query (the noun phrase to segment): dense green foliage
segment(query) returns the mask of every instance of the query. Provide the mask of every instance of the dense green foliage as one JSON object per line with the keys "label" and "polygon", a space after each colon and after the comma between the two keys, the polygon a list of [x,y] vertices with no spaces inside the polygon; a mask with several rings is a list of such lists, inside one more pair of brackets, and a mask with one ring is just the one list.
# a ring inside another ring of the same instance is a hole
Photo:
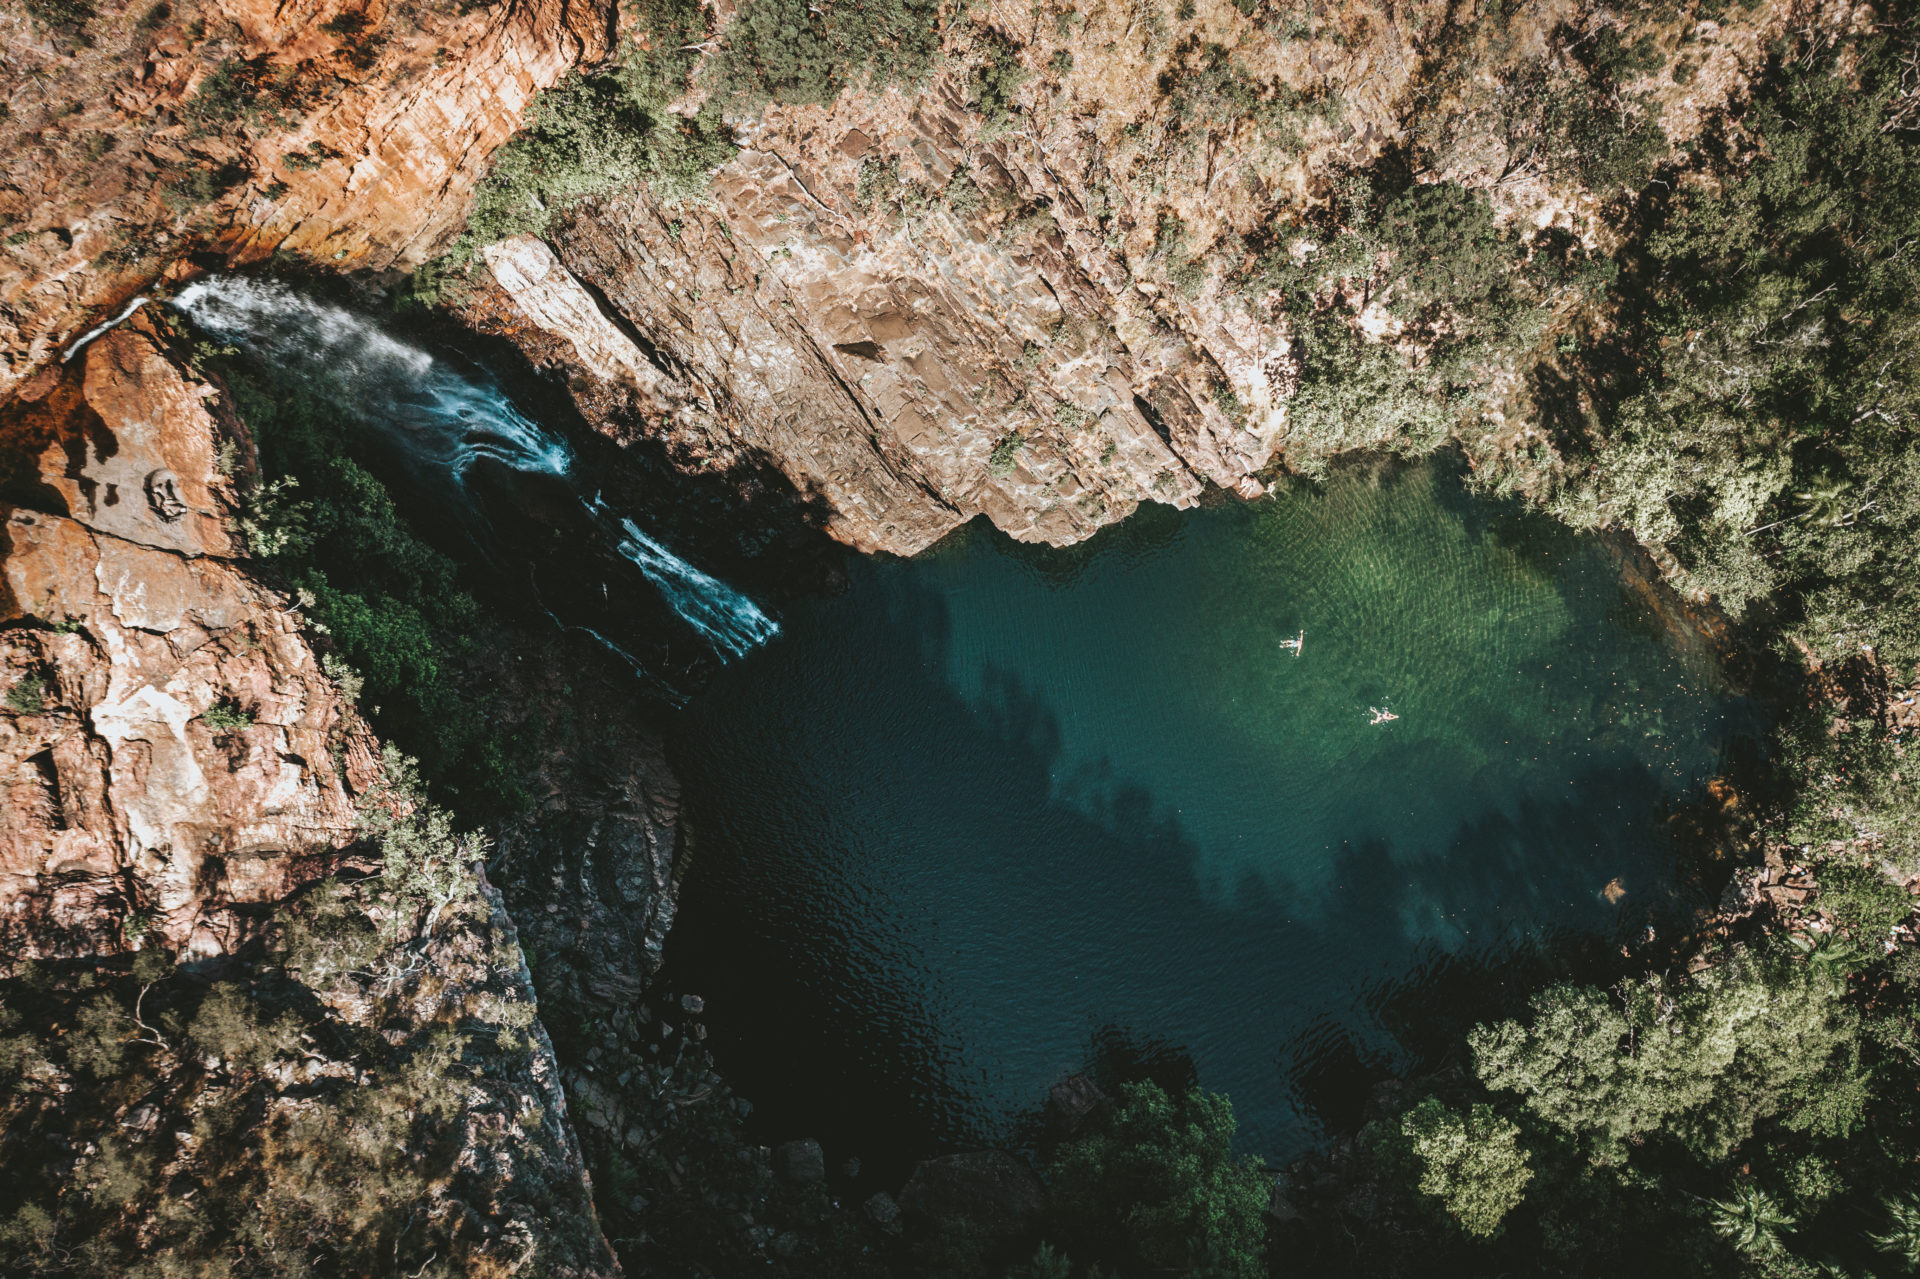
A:
{"label": "dense green foliage", "polygon": [[[1336,453],[1371,447],[1422,455],[1464,432],[1469,418],[1486,406],[1497,377],[1538,345],[1560,298],[1602,288],[1612,272],[1567,236],[1546,234],[1525,242],[1496,226],[1488,196],[1452,183],[1415,183],[1404,165],[1387,161],[1366,176],[1354,176],[1339,189],[1317,236],[1307,239],[1285,230],[1262,255],[1245,283],[1256,293],[1279,289],[1287,298],[1301,355],[1301,387],[1289,406],[1290,429],[1303,465],[1311,467]],[[1359,341],[1350,314],[1378,299],[1394,329],[1389,340]]]}
{"label": "dense green foliage", "polygon": [[1745,118],[1709,143],[1705,181],[1683,181],[1649,215],[1638,281],[1618,337],[1620,364],[1596,367],[1596,463],[1560,499],[1562,510],[1616,519],[1647,544],[1670,548],[1686,580],[1740,613],[1764,601],[1777,615],[1777,625],[1829,658],[1872,646],[1884,660],[1904,666],[1920,658],[1920,587],[1910,571],[1909,549],[1920,530],[1920,451],[1911,426],[1916,390],[1912,372],[1920,348],[1920,150],[1908,97],[1912,34],[1895,32],[1861,41],[1849,66],[1827,59],[1781,68]]}
{"label": "dense green foliage", "polygon": [[[1432,1079],[1294,1191],[1303,1215],[1269,1243],[1268,1174],[1233,1151],[1227,1099],[1129,1084],[1114,1110],[1050,1153],[1043,1241],[1022,1272],[1036,1276],[1506,1273],[1799,1276],[1913,1272],[1920,1260],[1920,954],[1886,944],[1913,904],[1883,868],[1920,869],[1920,805],[1902,743],[1881,725],[1887,670],[1920,663],[1920,448],[1912,428],[1920,339],[1920,161],[1913,33],[1887,26],[1833,47],[1783,44],[1736,114],[1674,154],[1651,106],[1622,87],[1664,59],[1654,42],[1555,30],[1552,51],[1496,86],[1512,150],[1602,202],[1600,235],[1501,226],[1486,192],[1430,178],[1452,137],[1434,119],[1416,118],[1403,150],[1339,180],[1309,219],[1273,228],[1232,284],[1285,300],[1302,380],[1288,413],[1296,462],[1367,447],[1422,453],[1464,439],[1485,484],[1530,487],[1571,523],[1624,528],[1735,617],[1850,674],[1849,689],[1816,688],[1781,730],[1783,799],[1766,838],[1816,868],[1835,934],[1728,946],[1702,971],[1539,991],[1525,1012],[1468,1034],[1465,1070]],[[432,1266],[446,1231],[415,1222],[473,1070],[475,1028],[462,1020],[399,1044],[337,1019],[319,996],[338,983],[386,1001],[413,961],[404,944],[473,904],[479,844],[423,801],[411,766],[395,759],[365,818],[382,869],[365,882],[328,881],[286,917],[240,969],[188,974],[144,952],[127,972],[29,969],[0,1002],[0,1080],[9,1090],[5,1154],[28,1173],[0,1187],[0,1249],[21,1272],[161,1273],[166,1247],[229,1258],[237,1269],[370,1273]],[[922,84],[940,53],[937,0],[746,0],[712,53],[707,107],[690,119],[665,109],[692,85],[709,19],[691,0],[645,0],[614,64],[544,92],[476,195],[466,246],[534,231],[579,202],[644,183],[665,203],[695,199],[734,148],[720,111],[830,102],[846,89]],[[480,613],[452,562],[417,536],[320,402],[228,371],[236,408],[256,432],[266,470],[237,526],[250,551],[300,594],[340,675],[361,682],[371,716],[474,807],[514,797],[513,769],[451,670]],[[822,1188],[776,1187],[730,1102],[639,1069],[663,1103],[654,1142],[609,1164],[602,1210],[666,1271],[749,1265],[741,1234],[712,1207],[786,1197],[773,1216],[827,1234],[838,1228]],[[1167,89],[1175,131],[1254,113],[1273,137],[1293,139],[1309,105],[1265,94],[1215,45]],[[165,1185],[162,1160],[109,1119],[159,1088],[164,1063],[194,1096],[197,1198]],[[238,59],[209,74],[183,109],[196,134],[298,109],[292,90]],[[371,1079],[256,1127],[269,1073],[301,1059],[317,1035]],[[967,84],[989,140],[1015,123],[1014,98],[1032,74],[1008,41],[983,35]],[[1152,254],[1175,291],[1194,298],[1213,278],[1176,217],[1158,225]],[[181,210],[216,199],[233,175],[208,167],[177,175],[164,197]],[[858,179],[861,209],[908,208],[897,168],[878,161]],[[1541,428],[1526,444],[1477,440],[1476,424],[1516,406]],[[77,36],[94,12],[78,0],[28,0],[41,22]],[[871,1262],[857,1239],[814,1249],[822,1273]],[[963,215],[984,198],[963,168],[944,196]],[[14,710],[39,710],[46,688],[29,676],[6,694]],[[988,469],[1010,471],[1023,442],[1012,434],[994,445]],[[70,1080],[95,1094],[97,1115],[56,1100]],[[216,731],[243,726],[247,712],[222,704],[204,717]],[[483,1032],[517,1052],[513,1026]]]}
{"label": "dense green foliage", "polygon": [[611,65],[589,75],[575,75],[537,95],[520,130],[494,153],[490,173],[475,191],[466,233],[446,258],[416,272],[409,298],[426,306],[442,301],[452,284],[447,271],[467,264],[479,246],[518,234],[543,234],[553,217],[582,202],[645,183],[665,205],[703,197],[709,172],[735,154],[732,136],[712,101],[690,118],[666,109],[685,93],[707,37],[705,10],[690,0],[643,0],[625,7],[631,24]]}
{"label": "dense green foliage", "polygon": [[[614,64],[594,74],[574,77],[538,95],[522,128],[495,153],[490,174],[476,192],[465,237],[451,256],[465,262],[477,246],[521,233],[543,233],[554,216],[581,202],[644,183],[668,206],[702,197],[710,171],[726,162],[736,151],[721,109],[751,112],[769,103],[829,103],[849,86],[918,85],[931,73],[940,48],[939,0],[748,0],[717,40],[709,40],[706,10],[689,0],[644,0],[626,7],[631,24]],[[666,109],[690,90],[702,48],[717,43],[704,76],[712,95],[691,118]],[[416,299],[430,304],[441,295],[438,279],[416,281]]]}
{"label": "dense green foliage", "polygon": [[1046,1168],[1051,1196],[1046,1238],[1071,1265],[1126,1275],[1204,1273],[1224,1279],[1243,1279],[1260,1273],[1264,1250],[1264,1215],[1269,1196],[1268,1177],[1255,1160],[1234,1157],[1231,1144],[1236,1125],[1228,1098],[1198,1090],[1172,1096],[1152,1081],[1124,1085],[1116,1112],[1092,1131],[1062,1145]]}
{"label": "dense green foliage", "polygon": [[[1461,439],[1485,484],[1528,488],[1573,524],[1621,526],[1665,558],[1677,577],[1792,654],[1826,666],[1783,720],[1766,841],[1816,871],[1832,936],[1765,939],[1715,955],[1702,972],[1539,992],[1527,1017],[1482,1026],[1469,1037],[1472,1075],[1434,1080],[1434,1096],[1377,1116],[1358,1157],[1319,1165],[1295,1196],[1306,1215],[1285,1237],[1314,1268],[1350,1273],[1849,1274],[1908,1272],[1920,1258],[1920,1215],[1908,1189],[1920,1157],[1920,957],[1888,943],[1914,902],[1888,873],[1920,870],[1920,795],[1885,710],[1888,688],[1920,659],[1920,600],[1911,560],[1920,532],[1920,447],[1912,430],[1919,317],[1920,156],[1913,31],[1891,25],[1836,43],[1806,34],[1776,49],[1750,100],[1684,153],[1669,153],[1652,107],[1619,87],[1669,56],[1606,31],[1502,87],[1500,122],[1555,178],[1602,195],[1613,253],[1597,258],[1564,230],[1501,230],[1483,193],[1410,178],[1453,138],[1436,119],[1416,122],[1408,152],[1346,179],[1319,220],[1276,229],[1242,284],[1284,293],[1302,358],[1302,389],[1289,407],[1294,446],[1329,453],[1365,446],[1420,452]],[[1525,442],[1480,436],[1485,419],[1515,410],[1492,375],[1529,369],[1526,413],[1541,432]],[[1354,317],[1369,310],[1384,340],[1359,336]]]}
{"label": "dense green foliage", "polygon": [[847,86],[879,89],[893,83],[912,88],[923,82],[934,66],[940,43],[940,3],[934,0],[747,0],[726,30],[711,73],[713,87],[733,109],[754,110],[770,101],[788,104],[830,104]]}
{"label": "dense green foliage", "polygon": [[[1362,1177],[1378,1196],[1372,1236],[1357,1240],[1335,1177],[1317,1186],[1307,1221],[1294,1228],[1290,1241],[1323,1267],[1369,1273],[1470,1272],[1520,1267],[1541,1274],[1862,1274],[1878,1270],[1887,1237],[1903,1239],[1900,1195],[1920,1150],[1920,1060],[1912,1053],[1920,1027],[1920,955],[1874,956],[1844,938],[1813,946],[1774,941],[1733,953],[1684,982],[1653,976],[1609,991],[1562,985],[1535,995],[1529,1016],[1481,1027],[1470,1036],[1474,1081],[1447,1086],[1472,1098],[1464,1121],[1454,1108],[1430,1097],[1401,1116]],[[1421,1224],[1436,1205],[1462,1228],[1452,1236]]]}
{"label": "dense green foliage", "polygon": [[359,681],[364,709],[381,732],[417,754],[429,776],[462,800],[471,817],[516,808],[524,797],[506,747],[489,727],[486,708],[461,687],[453,668],[481,613],[452,560],[418,536],[379,479],[353,459],[352,427],[327,400],[229,363],[224,371],[236,408],[254,432],[267,478],[253,486],[238,526],[252,553],[284,578],[323,633],[322,644],[344,664],[340,671]]}
{"label": "dense green foliage", "polygon": [[553,215],[587,199],[645,182],[668,204],[700,195],[708,170],[726,161],[735,150],[715,108],[709,107],[691,119],[664,110],[664,103],[640,96],[651,84],[648,75],[623,76],[617,71],[588,77],[575,77],[540,94],[524,127],[495,153],[492,170],[477,192],[469,220],[470,237],[481,244],[521,233],[541,233]]}
{"label": "dense green foliage", "polygon": [[1409,1166],[1418,1189],[1471,1236],[1493,1236],[1506,1215],[1520,1203],[1533,1176],[1517,1125],[1497,1115],[1489,1104],[1474,1103],[1463,1116],[1431,1096],[1402,1116],[1398,1133],[1387,1137],[1389,1149]]}
{"label": "dense green foliage", "polygon": [[1704,1164],[1722,1160],[1751,1137],[1758,1123],[1776,1117],[1789,1129],[1842,1137],[1858,1126],[1864,1081],[1851,1054],[1860,1040],[1857,1014],[1840,1000],[1835,971],[1797,957],[1740,955],[1680,984],[1654,977],[1610,995],[1590,988],[1554,987],[1534,997],[1530,1020],[1478,1028],[1469,1038],[1477,1075],[1491,1090],[1517,1094],[1530,1114],[1576,1144],[1596,1166],[1616,1166],[1629,1160],[1632,1147],[1655,1135]]}
{"label": "dense green foliage", "polygon": [[97,14],[91,0],[25,0],[25,11],[56,33],[82,43],[90,43],[87,37],[87,27]]}

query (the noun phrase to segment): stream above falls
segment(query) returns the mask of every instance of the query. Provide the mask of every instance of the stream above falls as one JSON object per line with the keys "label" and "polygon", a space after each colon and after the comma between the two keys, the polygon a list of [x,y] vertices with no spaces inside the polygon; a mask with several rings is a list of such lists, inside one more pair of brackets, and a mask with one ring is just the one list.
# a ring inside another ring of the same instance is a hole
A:
{"label": "stream above falls", "polygon": [[850,558],[845,593],[789,605],[779,640],[720,671],[671,726],[671,757],[683,783],[691,863],[666,965],[673,988],[704,995],[718,1065],[759,1109],[767,1138],[817,1135],[830,1156],[895,1164],[931,1150],[1011,1141],[1052,1085],[1105,1051],[1189,1062],[1203,1085],[1233,1096],[1244,1148],[1281,1161],[1309,1149],[1335,1119],[1354,1120],[1370,1079],[1436,1064],[1420,1030],[1444,1024],[1452,1036],[1574,953],[1613,953],[1678,924],[1697,903],[1682,890],[1670,818],[1711,776],[1758,750],[1759,725],[1698,637],[1663,620],[1604,545],[1512,505],[1471,496],[1450,463],[1353,467],[1262,501],[1183,513],[1152,506],[1068,551],[1019,546],[979,523],[914,561]]}

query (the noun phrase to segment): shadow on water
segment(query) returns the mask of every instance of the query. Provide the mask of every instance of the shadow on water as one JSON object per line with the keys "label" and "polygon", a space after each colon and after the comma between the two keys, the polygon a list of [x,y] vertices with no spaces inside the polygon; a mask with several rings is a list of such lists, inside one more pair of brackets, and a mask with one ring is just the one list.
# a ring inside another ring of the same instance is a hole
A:
{"label": "shadow on water", "polygon": [[[1356,1117],[1377,1078],[1438,1065],[1473,1021],[1510,1012],[1547,976],[1605,974],[1622,941],[1683,919],[1704,884],[1676,875],[1670,830],[1688,713],[1670,687],[1600,692],[1634,682],[1631,661],[1591,638],[1601,630],[1655,642],[1635,608],[1550,599],[1584,543],[1514,506],[1469,499],[1454,481],[1426,484],[1447,530],[1395,495],[1348,549],[1355,476],[1283,494],[1281,505],[1181,513],[1151,505],[1080,548],[1013,547],[976,527],[911,565],[823,552],[818,503],[754,463],[719,476],[686,477],[658,443],[615,444],[585,429],[560,389],[506,347],[463,345],[429,326],[404,340],[513,411],[521,452],[458,432],[465,459],[367,436],[384,477],[500,606],[586,632],[679,689],[714,682],[673,724],[672,757],[684,783],[689,875],[667,962],[674,985],[706,996],[716,1056],[775,1139],[811,1133],[886,1181],[927,1151],[1007,1139],[1053,1081],[1090,1064],[1107,1078],[1199,1079],[1235,1097],[1247,1149],[1283,1159]],[[1357,719],[1300,748],[1313,786],[1245,793],[1238,827],[1206,809],[1299,743],[1247,709],[1290,703]],[[1446,713],[1478,692],[1446,664],[1501,640],[1503,625],[1564,626],[1567,644],[1498,649],[1516,703],[1478,706],[1475,737]],[[701,609],[742,593],[788,602],[787,633],[723,665],[727,619]],[[1272,647],[1316,609],[1315,660],[1337,620],[1353,643],[1314,692]],[[1376,688],[1427,696],[1427,736],[1366,735],[1364,711]],[[1209,555],[1243,548],[1224,589],[1155,603],[1141,592],[1206,570]],[[1163,702],[1087,705],[1086,685],[1165,686]],[[1082,611],[1053,615],[1015,598],[1033,585]],[[1410,467],[1374,467],[1361,482],[1409,489]],[[1255,598],[1249,583],[1292,574],[1291,596]],[[1204,787],[1216,759],[1241,769],[1225,790]],[[836,599],[798,596],[844,573],[850,589]],[[331,391],[372,427],[377,414],[336,385]],[[1548,685],[1573,658],[1589,684]],[[1144,634],[1157,643],[1121,663],[1113,652]],[[1089,627],[1090,615],[1121,618],[1120,631]],[[1191,647],[1229,629],[1233,644]]]}
{"label": "shadow on water", "polygon": [[[1646,763],[1600,759],[1570,767],[1556,795],[1476,808],[1423,848],[1372,835],[1346,841],[1301,884],[1246,873],[1225,892],[1208,889],[1201,850],[1176,804],[1122,767],[1068,757],[1061,708],[1006,665],[986,665],[975,697],[958,694],[948,676],[956,625],[950,602],[921,572],[888,572],[884,604],[821,600],[799,606],[780,642],[725,672],[677,720],[669,751],[684,785],[691,865],[666,964],[675,987],[705,995],[716,1061],[757,1108],[763,1137],[819,1136],[834,1161],[852,1155],[896,1177],[926,1152],[1005,1140],[1053,1081],[1103,1059],[1102,1036],[1131,1035],[1197,1067],[1202,1083],[1234,1096],[1247,1149],[1284,1160],[1355,1117],[1377,1078],[1434,1067],[1474,1020],[1515,1011],[1539,974],[1600,973],[1624,940],[1683,921],[1694,906],[1677,887],[1665,820],[1674,792]],[[1181,535],[1181,517],[1145,510],[1101,548],[1149,556]],[[1053,587],[1078,581],[1092,553],[1006,552]],[[874,567],[854,564],[854,597],[873,589]],[[1628,887],[1619,906],[1598,891],[1616,878]]]}

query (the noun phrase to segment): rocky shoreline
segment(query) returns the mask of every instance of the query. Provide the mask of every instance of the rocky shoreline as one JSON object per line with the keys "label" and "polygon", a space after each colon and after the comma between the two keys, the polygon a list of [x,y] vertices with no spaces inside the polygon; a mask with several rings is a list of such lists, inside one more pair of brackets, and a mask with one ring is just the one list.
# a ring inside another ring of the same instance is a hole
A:
{"label": "rocky shoreline", "polygon": [[[685,1254],[770,1274],[813,1274],[957,1232],[1013,1248],[1045,1213],[1045,1187],[1012,1153],[945,1155],[856,1204],[815,1142],[762,1147],[704,1048],[698,992],[662,992],[657,979],[687,848],[676,784],[642,698],[585,639],[489,618],[458,675],[496,692],[494,728],[533,758],[526,811],[501,825],[486,858],[392,906],[369,808],[429,824],[425,794],[391,800],[398,772],[303,609],[240,544],[260,476],[255,443],[193,341],[145,310],[76,350],[95,324],[200,272],[276,262],[350,277],[381,297],[453,246],[497,150],[526,126],[535,96],[649,44],[643,13],[602,0],[272,6],[27,4],[0,15],[12,104],[0,122],[0,806],[0,1064],[10,1075],[0,1155],[62,1194],[75,1215],[10,1218],[8,1244],[60,1262],[94,1246],[108,1268],[154,1250],[231,1247],[261,1269],[287,1238],[347,1267],[593,1276],[671,1270]],[[1607,9],[1557,5],[1492,38],[1436,3],[1380,12],[1344,4],[1304,24],[1213,0],[1159,13],[1129,5],[982,15],[951,34],[944,64],[910,87],[768,106],[737,121],[704,200],[672,204],[640,183],[543,213],[544,230],[478,246],[446,274],[441,317],[516,348],[611,448],[634,450],[765,524],[737,531],[742,557],[819,529],[858,551],[913,555],[978,515],[1018,540],[1072,544],[1146,503],[1260,496],[1280,469],[1314,471],[1338,453],[1411,446],[1364,413],[1338,439],[1309,436],[1291,410],[1307,355],[1275,279],[1329,249],[1310,240],[1362,168],[1426,146],[1433,179],[1484,194],[1500,236],[1553,233],[1605,257],[1615,191],[1549,174],[1493,101],[1564,30],[1589,39],[1622,19]],[[1676,156],[1749,91],[1785,31],[1850,32],[1868,11],[1820,3],[1732,8],[1683,23],[1634,14],[1646,53],[1621,60],[1620,113],[1657,112]],[[1545,499],[1566,471],[1546,422],[1557,358],[1604,334],[1605,315],[1544,290],[1535,386],[1502,367],[1474,372],[1490,408],[1449,428],[1472,463],[1510,490]],[[1828,935],[1803,854],[1877,862],[1872,841],[1762,848],[1738,796],[1715,792],[1694,815],[1728,868],[1760,856],[1676,958],[1697,969],[1750,932]],[[1875,665],[1822,664],[1808,652],[1812,686],[1839,734],[1920,727],[1919,692]],[[1624,553],[1630,579],[1716,650],[1738,642],[1707,600],[1666,590],[1685,571],[1665,546]],[[1374,346],[1421,366],[1432,350],[1367,288],[1332,300]],[[1109,1101],[1078,1077],[1055,1089],[1049,1120],[1065,1135]],[[310,920],[353,920],[351,958],[316,951]],[[348,1261],[328,1211],[390,1251]],[[313,1209],[261,1190],[299,1164]],[[669,115],[691,121],[702,96],[674,94]]]}

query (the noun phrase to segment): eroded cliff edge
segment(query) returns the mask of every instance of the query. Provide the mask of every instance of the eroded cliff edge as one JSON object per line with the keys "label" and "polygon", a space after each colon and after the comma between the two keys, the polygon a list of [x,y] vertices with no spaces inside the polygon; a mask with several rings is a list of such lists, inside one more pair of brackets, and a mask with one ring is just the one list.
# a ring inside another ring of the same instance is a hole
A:
{"label": "eroded cliff edge", "polygon": [[384,750],[316,655],[296,606],[237,562],[223,522],[249,445],[243,429],[161,332],[141,318],[107,335],[13,400],[0,422],[8,458],[0,607],[0,763],[6,818],[0,846],[1,1066],[11,1080],[0,1141],[27,1200],[8,1222],[10,1252],[128,1274],[219,1257],[249,1273],[289,1266],[466,1273],[614,1274],[618,1269],[595,1222],[588,1181],[515,926],[481,868],[482,845],[453,836],[395,754]]}
{"label": "eroded cliff edge", "polygon": [[[1567,241],[1602,259],[1621,239],[1616,205],[1661,162],[1686,155],[1744,96],[1786,31],[1837,32],[1870,20],[1839,4],[1615,8],[1559,2],[1500,17],[1434,3],[1390,8],[1124,4],[924,16],[938,58],[910,59],[876,26],[867,82],[738,84],[762,37],[729,35],[730,10],[515,0],[489,6],[420,4],[403,9],[87,6],[67,23],[15,16],[13,71],[37,96],[0,122],[5,391],[136,291],[214,260],[243,265],[279,252],[333,271],[413,271],[454,246],[471,287],[468,322],[515,336],[535,358],[566,368],[587,417],[615,440],[651,439],[689,470],[771,463],[850,545],[912,554],[979,513],[1018,539],[1071,543],[1150,500],[1188,506],[1207,485],[1257,497],[1271,469],[1436,432],[1455,436],[1479,467],[1537,495],[1552,489],[1569,456],[1555,429],[1556,350],[1608,324],[1579,289],[1539,281],[1524,300],[1541,321],[1462,353],[1425,413],[1382,400],[1327,426],[1295,401],[1315,329],[1280,279],[1327,256],[1357,174],[1413,162],[1417,184],[1474,191],[1529,262]],[[1333,296],[1331,315],[1418,368],[1472,326],[1410,322],[1382,247]],[[575,73],[647,82],[649,142],[623,141],[567,103],[585,92]],[[506,173],[487,169],[543,90],[562,90]],[[529,224],[538,236],[456,244],[474,193],[490,198],[490,233]]]}
{"label": "eroded cliff edge", "polygon": [[[1606,311],[1549,280],[1519,298],[1539,323],[1485,342],[1444,305],[1410,320],[1391,295],[1458,263],[1378,248],[1308,307],[1270,287],[1338,243],[1329,226],[1370,208],[1350,193],[1376,162],[1420,161],[1409,188],[1471,191],[1524,264],[1589,269],[1618,245],[1604,206],[1642,196],[1617,176],[1684,150],[1747,86],[1783,30],[1818,41],[1874,23],[1871,11],[1837,4],[1614,8],[1550,3],[1490,26],[1454,7],[1321,7],[1317,18],[1198,3],[1035,13],[986,7],[950,32],[948,64],[908,86],[734,114],[734,157],[707,176],[711,202],[673,204],[640,186],[569,202],[532,233],[481,246],[462,316],[476,328],[507,335],[569,385],[588,420],[621,444],[661,444],[673,464],[700,471],[770,466],[812,501],[829,531],[859,548],[912,552],[979,512],[1018,538],[1072,542],[1145,500],[1191,502],[1207,484],[1255,494],[1267,469],[1357,447],[1431,447],[1450,435],[1505,485],[1544,496],[1569,464],[1562,412],[1594,413],[1573,352],[1607,335]],[[0,134],[7,160],[9,371],[17,411],[77,401],[71,372],[32,383],[74,338],[153,282],[287,248],[323,270],[416,267],[453,242],[467,197],[535,91],[652,33],[602,7],[507,5],[403,11],[29,7],[9,56],[25,88]],[[123,704],[100,725],[74,617],[32,612],[9,632],[26,723],[52,702],[62,745],[37,727],[12,782],[39,839],[16,882],[37,937],[76,956],[122,952],[147,928],[217,976],[233,955],[297,954],[298,884],[377,869],[346,854],[367,793],[353,778],[294,797],[315,822],[296,839],[250,809],[333,724],[282,599],[256,620],[267,658],[228,652],[224,586],[159,633],[122,620],[97,568],[90,586],[160,693]],[[568,1017],[642,990],[669,912],[674,788],[638,739],[619,742],[637,777],[558,767],[536,787],[540,820],[507,838],[513,905],[552,1007]],[[122,548],[141,510],[182,506],[165,550],[204,577],[221,565],[218,482],[196,494],[198,465],[147,467],[125,409],[87,398],[87,413],[122,423],[41,473],[27,507],[70,512],[70,555],[138,562],[123,586],[180,575]],[[635,1074],[655,1044],[631,1008],[602,1026],[574,1023],[570,1088],[596,1102],[583,1130],[605,1164],[649,1150],[648,1112],[699,1092]],[[1418,371],[1451,342],[1450,383],[1405,383],[1434,405],[1365,397],[1311,429],[1299,387],[1310,309]],[[1514,100],[1580,62],[1574,107],[1621,126],[1565,153]],[[1711,458],[1741,516],[1793,491],[1789,477]],[[121,1015],[58,983],[31,1014],[64,1029]],[[152,856],[121,812],[211,837],[180,863]],[[1627,504],[1582,518],[1625,521],[1656,553],[1672,514],[1660,489],[1644,520]],[[179,1016],[140,1055],[188,1039],[213,987],[156,1003]],[[237,761],[235,791],[196,796],[208,749]],[[140,975],[103,991],[144,1022]],[[609,728],[604,720],[564,744],[577,759]],[[91,13],[76,32],[33,13]],[[66,812],[89,812],[86,839],[70,836]],[[649,1214],[637,1193],[620,1199],[634,1222]],[[1720,179],[1672,174],[1696,194]]]}

